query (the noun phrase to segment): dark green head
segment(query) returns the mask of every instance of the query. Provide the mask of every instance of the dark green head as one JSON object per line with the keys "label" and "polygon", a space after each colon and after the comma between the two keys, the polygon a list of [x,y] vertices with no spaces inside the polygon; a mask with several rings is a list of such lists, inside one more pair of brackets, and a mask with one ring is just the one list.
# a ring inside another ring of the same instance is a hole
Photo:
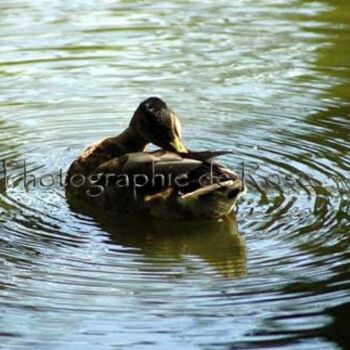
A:
{"label": "dark green head", "polygon": [[187,148],[183,145],[181,135],[181,125],[176,115],[167,105],[164,101],[157,97],[150,97],[141,103],[136,110],[130,123],[130,128],[147,141],[156,145],[166,150],[180,152],[187,152]]}

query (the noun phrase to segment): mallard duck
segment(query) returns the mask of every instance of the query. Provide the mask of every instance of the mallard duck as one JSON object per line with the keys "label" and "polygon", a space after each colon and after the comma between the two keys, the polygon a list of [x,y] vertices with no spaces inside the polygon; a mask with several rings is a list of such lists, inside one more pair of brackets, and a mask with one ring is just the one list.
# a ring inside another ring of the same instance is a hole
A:
{"label": "mallard duck", "polygon": [[[118,136],[107,138],[87,148],[79,158],[73,162],[68,171],[66,179],[66,191],[69,199],[80,198],[94,206],[120,214],[144,214],[163,219],[214,219],[229,215],[232,211],[237,199],[245,190],[245,185],[235,173],[212,159],[228,152],[189,152],[183,144],[181,136],[181,125],[175,113],[160,99],[156,97],[151,97],[142,102],[136,110],[127,129]],[[153,143],[163,149],[147,153],[145,149],[148,143]]]}

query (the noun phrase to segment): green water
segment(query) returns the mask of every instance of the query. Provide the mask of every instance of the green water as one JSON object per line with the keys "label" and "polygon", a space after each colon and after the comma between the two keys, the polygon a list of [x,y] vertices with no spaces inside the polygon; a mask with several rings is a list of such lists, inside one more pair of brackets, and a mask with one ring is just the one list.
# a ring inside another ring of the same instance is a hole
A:
{"label": "green water", "polygon": [[[9,349],[204,349],[346,349],[350,345],[348,326],[350,311],[350,256],[349,251],[350,171],[350,5],[349,1],[253,0],[184,1],[48,0],[2,0],[0,4],[0,160],[8,162],[7,184],[0,164],[0,348]],[[24,186],[23,160],[28,173],[39,178],[65,171],[73,159],[88,145],[103,137],[116,134],[124,129],[138,103],[150,95],[161,96],[178,114],[183,125],[185,143],[191,149],[231,149],[235,155],[222,157],[224,163],[237,171],[245,161],[250,192],[239,202],[237,221],[193,223],[123,220],[104,214],[94,216],[69,208],[57,176],[54,186]]]}

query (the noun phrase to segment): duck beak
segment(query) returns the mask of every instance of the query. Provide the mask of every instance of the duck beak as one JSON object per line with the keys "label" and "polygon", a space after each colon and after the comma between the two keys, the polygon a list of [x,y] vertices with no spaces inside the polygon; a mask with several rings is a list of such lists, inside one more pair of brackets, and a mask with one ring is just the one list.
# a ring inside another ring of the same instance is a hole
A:
{"label": "duck beak", "polygon": [[183,144],[181,140],[178,136],[175,136],[174,140],[170,142],[170,144],[176,151],[177,152],[182,153],[186,153],[188,152],[186,148]]}

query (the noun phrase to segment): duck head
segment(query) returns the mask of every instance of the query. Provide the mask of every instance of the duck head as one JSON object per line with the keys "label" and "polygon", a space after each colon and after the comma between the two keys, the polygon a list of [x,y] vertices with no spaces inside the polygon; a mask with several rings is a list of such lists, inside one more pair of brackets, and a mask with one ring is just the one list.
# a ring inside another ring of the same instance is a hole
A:
{"label": "duck head", "polygon": [[176,115],[167,105],[164,101],[157,97],[150,97],[141,103],[135,111],[129,126],[130,129],[148,142],[156,145],[165,150],[179,152],[187,152],[186,148],[183,144],[181,136],[181,125]]}

